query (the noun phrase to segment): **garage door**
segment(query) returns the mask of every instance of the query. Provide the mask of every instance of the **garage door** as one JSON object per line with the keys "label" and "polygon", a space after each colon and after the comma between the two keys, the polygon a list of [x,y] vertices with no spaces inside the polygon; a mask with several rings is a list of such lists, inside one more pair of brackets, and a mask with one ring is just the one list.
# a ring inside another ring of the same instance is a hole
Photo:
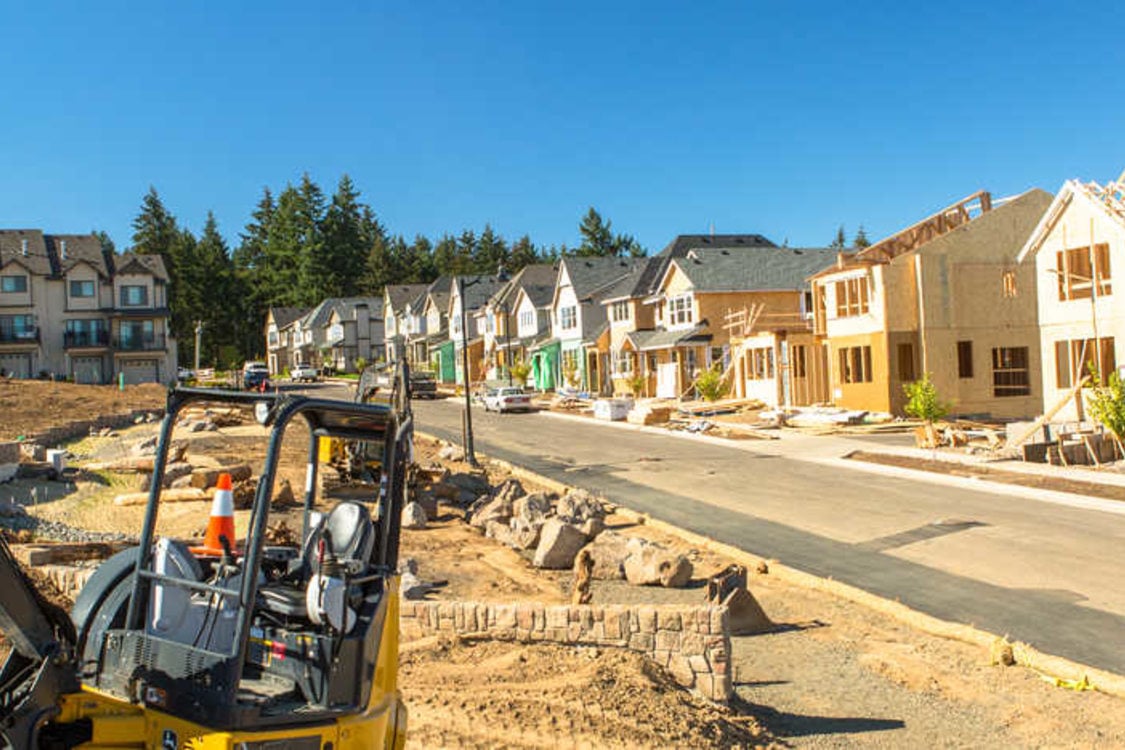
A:
{"label": "garage door", "polygon": [[120,369],[124,377],[125,384],[137,384],[158,381],[158,360],[125,360],[120,363]]}
{"label": "garage door", "polygon": [[9,376],[19,378],[27,378],[31,377],[31,355],[26,353],[20,354],[0,354],[0,368]]}
{"label": "garage door", "polygon": [[77,357],[72,360],[72,375],[76,383],[85,384],[100,384],[104,383],[103,359],[100,357]]}

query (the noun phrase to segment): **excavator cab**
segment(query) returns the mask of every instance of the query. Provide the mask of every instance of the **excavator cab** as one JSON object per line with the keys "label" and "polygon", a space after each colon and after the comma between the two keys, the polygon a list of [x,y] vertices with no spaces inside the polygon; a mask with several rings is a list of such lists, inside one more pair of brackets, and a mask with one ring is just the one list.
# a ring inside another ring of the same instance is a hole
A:
{"label": "excavator cab", "polygon": [[[0,628],[16,630],[15,666],[0,671],[0,733],[12,747],[374,748],[403,746],[406,715],[396,683],[398,639],[398,546],[413,428],[404,366],[387,403],[344,402],[305,396],[223,392],[207,389],[170,390],[158,443],[150,492],[137,547],[123,551],[100,566],[76,599],[69,623],[57,624],[37,603],[18,570],[20,597],[0,593]],[[251,507],[245,545],[221,537],[222,550],[198,549],[157,532],[161,490],[173,428],[181,411],[203,402],[249,407],[270,430],[264,464]],[[302,527],[296,546],[273,546],[266,542],[275,476],[285,430],[300,419],[309,433]],[[366,496],[353,494],[324,514],[314,509],[321,444],[326,440],[360,444],[377,476]],[[5,550],[0,567],[14,566]]]}

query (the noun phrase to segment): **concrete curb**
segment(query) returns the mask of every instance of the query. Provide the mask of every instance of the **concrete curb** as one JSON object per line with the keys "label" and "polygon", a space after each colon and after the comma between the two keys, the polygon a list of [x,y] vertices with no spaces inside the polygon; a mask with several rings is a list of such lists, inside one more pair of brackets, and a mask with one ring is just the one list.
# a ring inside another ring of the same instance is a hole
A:
{"label": "concrete curb", "polygon": [[[1039,651],[1030,645],[1019,642],[1011,643],[1005,637],[969,625],[943,620],[913,609],[896,600],[890,600],[836,580],[813,575],[681,528],[626,507],[619,502],[611,500],[621,515],[680,539],[686,543],[729,558],[751,570],[764,561],[769,565],[769,575],[802,588],[824,592],[888,616],[906,625],[934,636],[962,642],[988,650],[993,663],[997,663],[997,652],[1009,649],[1014,663],[1031,669],[1052,680],[1080,682],[1086,680],[1095,690],[1120,698],[1125,698],[1125,676],[1120,675]],[[575,488],[500,459],[488,458],[491,462],[519,478],[536,483],[561,494]],[[443,439],[415,429],[415,435],[433,440]],[[903,469],[912,475],[926,472]],[[966,480],[978,485],[981,480]],[[634,425],[628,425],[628,429],[639,429]],[[1071,495],[1072,499],[1088,497]]]}

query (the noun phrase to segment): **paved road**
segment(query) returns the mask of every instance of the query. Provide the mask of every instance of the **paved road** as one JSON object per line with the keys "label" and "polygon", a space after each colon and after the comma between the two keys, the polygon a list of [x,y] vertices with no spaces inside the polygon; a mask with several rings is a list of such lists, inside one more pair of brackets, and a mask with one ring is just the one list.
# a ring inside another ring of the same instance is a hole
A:
{"label": "paved road", "polygon": [[[693,441],[536,414],[499,416],[474,409],[477,449],[567,483],[603,493],[617,503],[808,572],[837,579],[944,619],[968,623],[1030,643],[1045,651],[1125,674],[1125,516],[1057,505],[1025,498],[839,468],[780,454],[773,443],[746,450]],[[459,441],[461,411],[453,401],[416,404],[417,429]]]}

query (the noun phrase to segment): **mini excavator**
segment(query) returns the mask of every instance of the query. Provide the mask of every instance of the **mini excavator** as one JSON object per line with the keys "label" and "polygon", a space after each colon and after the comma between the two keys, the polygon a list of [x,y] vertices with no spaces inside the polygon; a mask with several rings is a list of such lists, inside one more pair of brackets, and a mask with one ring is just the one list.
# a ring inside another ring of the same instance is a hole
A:
{"label": "mini excavator", "polygon": [[[41,599],[0,538],[0,628],[13,649],[0,670],[0,745],[16,748],[116,748],[292,750],[339,750],[404,747],[407,714],[396,684],[399,631],[397,556],[413,431],[407,368],[396,371],[389,400],[377,404],[359,394],[353,403],[298,395],[245,393],[189,388],[171,389],[160,432],[151,487],[138,544],[104,561],[80,592],[69,615]],[[182,541],[156,535],[158,512],[172,429],[181,410],[202,403],[252,408],[259,423],[270,427],[266,457],[251,509],[248,537],[240,547],[223,536],[220,554],[190,548]],[[293,420],[304,420],[311,432],[300,546],[269,546],[266,533],[283,434]],[[315,509],[319,445],[327,439],[362,444],[365,468],[378,473],[368,500],[342,500],[326,514]]]}

